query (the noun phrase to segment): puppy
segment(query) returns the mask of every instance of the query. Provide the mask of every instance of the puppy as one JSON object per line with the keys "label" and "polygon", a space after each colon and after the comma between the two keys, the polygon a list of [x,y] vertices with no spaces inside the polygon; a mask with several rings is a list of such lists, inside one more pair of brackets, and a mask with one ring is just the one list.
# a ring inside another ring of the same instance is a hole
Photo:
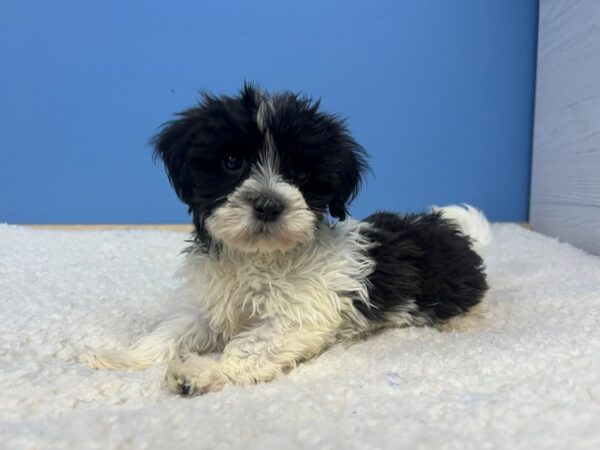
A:
{"label": "puppy", "polygon": [[171,390],[184,395],[200,394],[220,390],[226,383],[243,384],[268,381],[316,355],[338,340],[351,338],[386,327],[446,325],[468,313],[481,302],[488,287],[481,254],[490,239],[489,224],[480,212],[470,207],[437,208],[430,214],[399,215],[387,212],[376,213],[359,222],[347,217],[347,206],[357,192],[367,165],[363,148],[350,135],[341,118],[320,111],[319,102],[288,92],[270,94],[247,84],[237,96],[204,95],[198,106],[183,112],[154,138],[155,155],[163,161],[169,178],[179,198],[189,207],[195,228],[193,244],[188,248],[181,274],[185,282],[176,295],[182,309],[127,349],[111,352],[89,351],[81,359],[93,368],[142,368],[168,360],[166,379]]}

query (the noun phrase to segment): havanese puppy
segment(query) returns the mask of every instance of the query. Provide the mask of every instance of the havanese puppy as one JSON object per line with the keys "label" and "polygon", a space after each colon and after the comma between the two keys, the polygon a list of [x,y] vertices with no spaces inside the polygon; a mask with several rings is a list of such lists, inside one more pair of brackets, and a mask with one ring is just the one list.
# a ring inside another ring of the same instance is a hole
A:
{"label": "havanese puppy", "polygon": [[381,328],[429,325],[443,327],[470,313],[481,303],[488,286],[481,254],[490,239],[489,224],[479,210],[457,206],[435,209],[429,214],[376,213],[359,222],[347,217],[348,204],[357,193],[367,166],[364,149],[352,137],[341,118],[321,111],[318,102],[290,92],[267,93],[248,83],[237,96],[203,95],[199,105],[181,113],[154,138],[155,155],[162,160],[178,197],[189,207],[195,228],[193,243],[187,250],[181,274],[186,281],[175,295],[182,309],[125,350],[117,351],[88,351],[81,359],[93,368],[142,368],[167,360],[166,382],[171,390],[184,395],[203,394],[221,389],[226,383],[243,384],[268,381],[316,355],[337,341],[364,335]]}

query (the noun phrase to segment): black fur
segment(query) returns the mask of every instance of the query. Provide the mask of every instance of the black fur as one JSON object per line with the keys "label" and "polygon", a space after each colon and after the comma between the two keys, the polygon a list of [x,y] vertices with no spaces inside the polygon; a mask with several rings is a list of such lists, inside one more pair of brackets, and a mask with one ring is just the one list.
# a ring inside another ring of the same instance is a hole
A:
{"label": "black fur", "polygon": [[417,315],[428,324],[440,322],[465,312],[481,301],[488,288],[482,259],[471,247],[469,238],[465,236],[450,222],[444,219],[438,213],[401,215],[385,212],[370,215],[364,220],[372,226],[363,233],[376,244],[370,251],[370,255],[376,262],[376,268],[369,278],[370,284],[369,297],[373,307],[369,308],[359,301],[354,304],[368,320],[386,323],[390,313],[405,311],[413,301],[418,308]]}
{"label": "black fur", "polygon": [[[246,84],[237,96],[215,96],[204,93],[198,106],[180,113],[176,119],[166,124],[153,141],[155,156],[163,160],[170,181],[180,199],[188,205],[193,217],[197,236],[200,241],[209,239],[204,228],[204,221],[247,176],[251,166],[257,159],[266,139],[255,119],[261,102],[267,95],[251,84]],[[344,220],[347,212],[347,206],[359,189],[363,173],[367,168],[364,150],[350,135],[342,119],[335,115],[325,113],[319,110],[319,102],[292,92],[281,92],[268,96],[275,112],[266,118],[268,128],[272,134],[281,165],[281,173],[289,182],[298,186],[310,208],[320,214],[328,212],[334,217]],[[223,159],[232,154],[244,159],[245,168],[240,173],[227,173],[221,166]],[[299,168],[308,173],[308,178],[300,183],[294,178]]]}

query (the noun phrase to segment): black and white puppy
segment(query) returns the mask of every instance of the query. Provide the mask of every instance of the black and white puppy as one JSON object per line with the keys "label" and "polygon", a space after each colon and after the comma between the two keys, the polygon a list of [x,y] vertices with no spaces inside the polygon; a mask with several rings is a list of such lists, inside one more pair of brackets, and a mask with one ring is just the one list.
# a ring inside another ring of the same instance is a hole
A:
{"label": "black and white puppy", "polygon": [[[199,105],[184,112],[165,126],[154,141],[156,155],[163,160],[170,180],[179,198],[189,206],[195,227],[195,240],[187,252],[181,274],[186,280],[177,295],[183,309],[127,349],[113,352],[87,352],[81,359],[95,368],[145,367],[168,360],[167,383],[173,391],[183,394],[201,394],[221,389],[227,383],[243,384],[271,380],[302,361],[317,355],[334,342],[391,326],[427,325],[442,326],[471,312],[482,300],[487,288],[481,252],[490,240],[489,224],[480,212],[470,207],[451,206],[425,214],[400,215],[380,212],[358,222],[347,217],[347,206],[358,190],[367,165],[362,147],[352,138],[340,117],[321,112],[319,103],[289,92],[269,94],[247,84],[236,97],[204,95]],[[334,223],[328,219],[328,214],[340,220]]]}

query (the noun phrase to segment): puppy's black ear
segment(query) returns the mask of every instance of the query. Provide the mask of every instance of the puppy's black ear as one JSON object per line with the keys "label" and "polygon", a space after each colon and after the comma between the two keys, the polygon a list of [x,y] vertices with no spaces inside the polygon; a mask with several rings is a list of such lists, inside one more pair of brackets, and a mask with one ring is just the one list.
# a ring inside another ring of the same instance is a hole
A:
{"label": "puppy's black ear", "polygon": [[201,93],[201,98],[197,106],[184,111],[178,114],[176,119],[165,124],[157,135],[151,140],[151,144],[154,148],[154,159],[160,158],[163,162],[170,182],[178,196],[183,202],[189,205],[192,200],[194,185],[194,174],[189,160],[191,149],[209,146],[211,137],[207,137],[207,130],[212,130],[212,134],[228,135],[232,131],[247,130],[262,96],[260,89],[257,85],[246,82],[237,97],[221,96],[215,96],[206,92]]}
{"label": "puppy's black ear", "polygon": [[190,169],[187,163],[187,152],[190,140],[193,136],[188,112],[180,114],[180,119],[173,120],[164,125],[162,130],[150,141],[154,148],[154,159],[160,158],[163,162],[170,182],[174,189],[177,195],[184,203],[188,203],[192,193],[192,186],[190,174]]}
{"label": "puppy's black ear", "polygon": [[337,151],[336,171],[338,175],[338,181],[332,198],[329,204],[329,211],[331,216],[343,221],[348,213],[347,207],[356,196],[360,188],[364,174],[369,168],[366,158],[366,153],[362,147],[353,139],[342,121],[336,119],[336,125],[339,129],[339,133],[337,139]]}

